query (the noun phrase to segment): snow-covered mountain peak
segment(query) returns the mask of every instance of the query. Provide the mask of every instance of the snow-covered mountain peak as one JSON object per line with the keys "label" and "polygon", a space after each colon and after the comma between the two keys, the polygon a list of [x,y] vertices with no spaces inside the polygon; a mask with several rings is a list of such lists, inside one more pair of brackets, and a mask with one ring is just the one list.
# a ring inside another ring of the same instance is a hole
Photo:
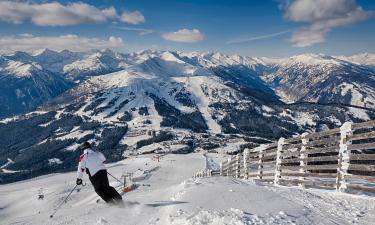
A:
{"label": "snow-covered mountain peak", "polygon": [[184,63],[186,62],[184,62],[178,58],[176,57],[175,53],[168,51],[164,51],[166,52],[162,52],[160,55],[160,58],[166,61],[174,62],[179,63],[185,64]]}
{"label": "snow-covered mountain peak", "polygon": [[59,54],[58,52],[47,48],[43,48],[45,49],[40,49],[36,50],[31,53],[32,56],[39,56],[43,55],[44,56],[50,56],[54,55]]}
{"label": "snow-covered mountain peak", "polygon": [[4,69],[6,70],[8,74],[14,75],[18,77],[29,77],[33,75],[35,73],[42,70],[43,69],[39,64],[35,63],[24,63],[17,61],[9,61],[7,67]]}
{"label": "snow-covered mountain peak", "polygon": [[73,55],[78,53],[76,52],[74,52],[66,49],[61,51],[60,50],[60,54],[65,55]]}
{"label": "snow-covered mountain peak", "polygon": [[140,50],[129,54],[138,55],[154,55],[161,51],[159,51],[152,49],[142,49],[144,50]]}
{"label": "snow-covered mountain peak", "polygon": [[141,63],[151,58],[155,57],[160,54],[160,51],[158,51],[151,49],[146,49],[148,50],[143,50],[135,52],[128,54],[128,55],[134,62]]}
{"label": "snow-covered mountain peak", "polygon": [[226,58],[228,57],[223,54],[219,52],[214,52],[216,53],[212,53],[211,57],[218,60],[225,58]]}
{"label": "snow-covered mountain peak", "polygon": [[350,56],[337,56],[337,58],[355,63],[355,64],[372,66],[373,67],[375,68],[375,54],[371,53],[359,53],[361,54],[357,54]]}
{"label": "snow-covered mountain peak", "polygon": [[158,77],[172,77],[176,76],[199,75],[210,75],[213,73],[199,64],[188,58],[176,52],[168,51],[160,51],[148,50],[130,54],[126,56],[127,62],[131,65],[136,67],[132,68],[145,73],[153,74]]}
{"label": "snow-covered mountain peak", "polygon": [[[283,59],[276,63],[274,69],[262,76],[263,80],[272,85],[280,97],[286,102],[294,102],[303,101],[325,103],[342,103],[364,107],[373,108],[374,106],[373,102],[375,98],[374,83],[374,71],[361,65],[357,65],[350,60],[321,54],[302,54]],[[345,90],[350,88],[350,91]]]}
{"label": "snow-covered mountain peak", "polygon": [[330,64],[339,65],[343,63],[339,60],[330,56],[322,54],[302,54],[300,55],[292,56],[284,61],[284,64],[297,64],[295,63],[303,64],[307,66],[318,65],[325,65]]}
{"label": "snow-covered mountain peak", "polygon": [[198,65],[209,68],[212,67],[222,66],[226,66],[236,64],[236,60],[233,60],[230,56],[217,52],[200,53],[198,52],[192,52],[188,53],[179,53],[180,56],[188,59]]}
{"label": "snow-covered mountain peak", "polygon": [[121,54],[112,51],[107,49],[105,50],[98,50],[92,51],[80,56],[75,60],[71,62],[64,64],[62,71],[67,74],[73,79],[79,79],[88,76],[93,76],[105,74],[115,72],[125,68],[128,66],[126,61]]}
{"label": "snow-covered mountain peak", "polygon": [[33,61],[33,56],[26,52],[20,51],[16,51],[16,52],[9,54],[3,56],[7,58],[5,59],[8,59],[16,61],[30,62]]}
{"label": "snow-covered mountain peak", "polygon": [[120,54],[109,49],[105,49],[101,50],[95,50],[91,51],[91,54],[87,54],[88,57],[95,57],[99,58],[104,57],[114,58],[115,59],[120,57]]}

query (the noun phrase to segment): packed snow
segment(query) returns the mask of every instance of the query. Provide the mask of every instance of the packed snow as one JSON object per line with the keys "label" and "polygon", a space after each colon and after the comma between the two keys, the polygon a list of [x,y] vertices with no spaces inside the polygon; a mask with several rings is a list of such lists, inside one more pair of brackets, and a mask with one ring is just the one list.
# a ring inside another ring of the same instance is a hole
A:
{"label": "packed snow", "polygon": [[[87,185],[74,192],[53,218],[48,217],[75,185],[75,172],[59,174],[53,174],[15,183],[0,186],[0,210],[1,224],[133,224],[178,225],[219,225],[223,224],[234,225],[267,224],[373,224],[375,217],[375,204],[374,197],[343,194],[330,190],[302,189],[295,187],[280,187],[227,177],[192,178],[194,173],[203,169],[208,166],[217,168],[217,163],[226,157],[222,154],[210,154],[194,153],[186,155],[165,155],[156,160],[155,155],[148,155],[134,156],[113,164],[107,164],[108,172],[121,179],[122,175],[132,173],[138,188],[124,195],[124,206],[110,206],[102,202],[96,203],[97,196],[87,178]],[[43,188],[44,200],[38,199],[39,189]],[[117,181],[109,177],[110,183],[114,186],[120,185]]]}

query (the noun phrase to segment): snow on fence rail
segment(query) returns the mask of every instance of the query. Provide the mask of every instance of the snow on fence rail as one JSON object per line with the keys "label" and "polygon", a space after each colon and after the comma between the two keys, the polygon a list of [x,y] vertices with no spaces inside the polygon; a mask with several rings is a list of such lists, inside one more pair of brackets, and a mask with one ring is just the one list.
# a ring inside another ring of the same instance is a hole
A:
{"label": "snow on fence rail", "polygon": [[197,178],[210,177],[213,175],[214,175],[214,171],[209,169],[205,170],[203,170],[198,172],[195,174],[194,174],[193,178]]}
{"label": "snow on fence rail", "polygon": [[331,188],[341,192],[354,191],[375,192],[375,121],[369,121],[367,122],[354,124],[349,122],[344,123],[340,128],[314,133],[305,133],[297,137],[286,139],[280,138],[278,142],[259,146],[253,149],[245,149],[245,151],[236,155],[221,163],[220,168],[220,175],[246,179],[252,179],[264,182],[270,182],[276,185],[295,185],[302,186]]}

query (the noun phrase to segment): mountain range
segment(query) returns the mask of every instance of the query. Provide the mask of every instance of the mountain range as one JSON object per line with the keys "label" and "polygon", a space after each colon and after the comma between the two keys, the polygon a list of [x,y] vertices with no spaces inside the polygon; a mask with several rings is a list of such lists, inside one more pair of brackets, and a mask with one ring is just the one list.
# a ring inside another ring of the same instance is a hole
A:
{"label": "mountain range", "polygon": [[345,121],[357,122],[375,119],[375,55],[366,53],[347,57],[316,54],[307,54],[284,58],[249,57],[216,53],[191,53],[149,50],[127,54],[117,53],[107,50],[78,53],[65,50],[60,52],[44,49],[31,54],[20,52],[0,56],[0,78],[4,87],[0,91],[1,110],[0,133],[0,167],[0,184],[52,172],[71,170],[76,166],[76,158],[80,153],[74,150],[81,141],[90,141],[96,144],[96,148],[104,152],[110,161],[120,160],[130,154],[157,151],[187,152],[199,149],[214,149],[222,147],[235,151],[274,140],[282,136],[287,137],[310,131],[324,130],[340,126]]}
{"label": "mountain range", "polygon": [[4,86],[0,93],[0,102],[3,107],[0,111],[0,118],[28,112],[73,87],[80,81],[93,76],[102,75],[126,69],[139,64],[146,64],[164,62],[175,64],[185,68],[175,68],[175,65],[163,69],[172,75],[180,70],[196,70],[198,75],[201,71],[205,75],[213,72],[216,76],[245,84],[253,89],[272,93],[281,100],[288,103],[303,102],[326,103],[338,103],[369,108],[375,108],[374,86],[375,54],[364,53],[347,57],[343,56],[331,56],[312,54],[307,54],[284,58],[244,57],[237,55],[230,56],[217,53],[205,53],[159,52],[150,50],[128,54],[115,53],[109,50],[79,53],[66,50],[58,52],[47,49],[43,49],[32,53],[20,52],[0,56],[0,77]]}

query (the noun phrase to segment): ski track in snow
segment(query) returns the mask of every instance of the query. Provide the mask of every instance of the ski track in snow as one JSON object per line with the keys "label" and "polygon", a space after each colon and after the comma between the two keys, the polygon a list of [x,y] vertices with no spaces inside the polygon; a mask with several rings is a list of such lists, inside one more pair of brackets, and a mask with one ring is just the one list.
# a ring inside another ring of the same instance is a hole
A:
{"label": "ski track in snow", "polygon": [[[214,168],[227,156],[213,153],[196,153],[185,155],[164,155],[159,163],[152,159],[152,155],[147,155],[132,157],[107,166],[108,172],[120,178],[121,174],[133,173],[140,187],[122,196],[125,201],[124,207],[110,206],[102,202],[96,203],[97,197],[86,177],[88,184],[84,187],[80,187],[80,192],[74,192],[69,200],[61,208],[52,219],[48,217],[57,206],[71,190],[75,183],[75,173],[54,174],[20,182],[0,186],[0,212],[1,224],[91,224],[106,224],[195,225],[221,225],[286,224],[371,224],[374,220],[375,204],[374,197],[368,196],[358,196],[338,193],[330,190],[302,189],[295,187],[278,187],[226,177],[216,177],[195,179],[190,177],[196,172],[206,167]],[[42,201],[37,199],[38,190],[43,187],[45,197]],[[118,186],[118,182],[109,177],[111,185]]]}

